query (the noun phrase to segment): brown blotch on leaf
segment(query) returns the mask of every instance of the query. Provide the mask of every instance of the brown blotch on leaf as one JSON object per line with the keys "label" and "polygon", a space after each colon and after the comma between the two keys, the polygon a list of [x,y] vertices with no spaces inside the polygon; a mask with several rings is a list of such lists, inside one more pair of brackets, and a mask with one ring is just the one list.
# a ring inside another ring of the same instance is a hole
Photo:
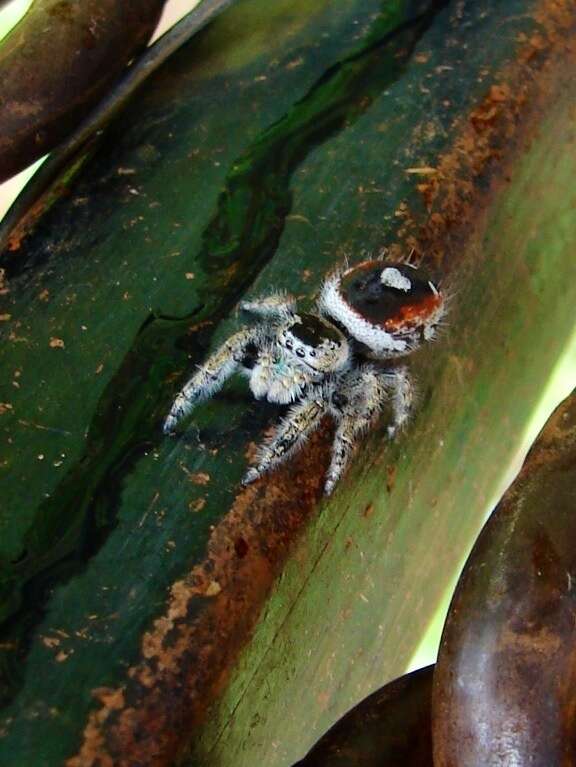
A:
{"label": "brown blotch on leaf", "polygon": [[149,753],[158,754],[155,765],[172,764],[182,745],[183,735],[203,719],[211,702],[225,685],[238,654],[248,639],[277,575],[281,572],[291,547],[321,497],[332,433],[324,423],[292,461],[253,485],[240,490],[229,512],[212,531],[204,561],[193,568],[187,576],[173,584],[164,612],[143,636],[140,659],[128,672],[123,690],[125,706],[119,710],[102,701],[101,707],[91,713],[84,732],[84,740],[78,755],[68,760],[67,767],[95,767],[110,760],[114,767],[126,767],[135,763],[149,763]]}
{"label": "brown blotch on leaf", "polygon": [[400,243],[393,243],[388,251],[392,254],[414,250],[414,261],[418,263],[424,253],[428,263],[442,265],[451,250],[459,249],[467,236],[470,224],[477,217],[479,207],[484,207],[477,181],[494,169],[502,172],[501,159],[511,156],[515,144],[527,138],[537,124],[537,120],[529,120],[550,99],[550,95],[558,85],[558,53],[562,56],[563,72],[568,70],[567,57],[574,61],[575,47],[571,39],[574,28],[574,6],[571,0],[543,0],[533,12],[534,20],[543,28],[539,34],[520,37],[520,48],[516,60],[503,68],[497,75],[496,82],[488,86],[485,97],[462,121],[458,134],[450,149],[440,156],[434,164],[436,173],[421,180],[415,185],[428,216],[423,219],[421,213],[413,210],[405,203],[399,204],[396,214],[403,222],[397,232]]}

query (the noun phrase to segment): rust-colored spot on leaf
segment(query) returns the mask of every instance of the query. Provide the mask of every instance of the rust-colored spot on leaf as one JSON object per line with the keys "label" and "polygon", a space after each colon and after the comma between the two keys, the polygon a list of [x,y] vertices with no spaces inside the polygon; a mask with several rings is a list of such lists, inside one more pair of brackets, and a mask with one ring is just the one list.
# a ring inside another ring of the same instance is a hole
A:
{"label": "rust-colored spot on leaf", "polygon": [[481,204],[476,182],[501,160],[504,150],[509,157],[514,143],[533,129],[536,121],[527,119],[549,98],[557,79],[556,58],[559,53],[574,59],[576,51],[569,34],[574,27],[574,4],[565,0],[542,0],[533,14],[542,31],[529,37],[521,36],[517,60],[502,69],[488,88],[484,99],[462,120],[460,130],[451,148],[434,163],[435,173],[425,176],[415,186],[428,213],[426,220],[404,203],[397,207],[396,215],[404,221],[397,233],[404,244],[391,244],[390,255],[414,249],[416,262],[424,254],[433,263],[442,264],[451,248],[458,248]]}
{"label": "rust-colored spot on leaf", "polygon": [[197,513],[201,511],[206,505],[206,498],[200,498],[189,503],[189,508],[192,512]]}
{"label": "rust-colored spot on leaf", "polygon": [[44,636],[41,641],[46,647],[51,648],[58,647],[62,641],[58,637],[48,636]]}
{"label": "rust-colored spot on leaf", "polygon": [[395,465],[389,464],[386,469],[387,477],[386,486],[388,493],[392,492],[395,485],[396,479],[397,470]]}
{"label": "rust-colored spot on leaf", "polygon": [[210,481],[210,475],[206,473],[202,472],[198,472],[190,474],[190,479],[194,484],[203,486],[207,485]]}
{"label": "rust-colored spot on leaf", "polygon": [[122,688],[125,704],[120,711],[102,700],[102,706],[90,715],[79,754],[67,761],[67,767],[95,767],[110,760],[114,767],[126,767],[135,763],[149,763],[149,753],[157,754],[156,765],[170,765],[179,751],[183,735],[202,719],[210,703],[226,683],[238,653],[248,638],[275,578],[282,569],[292,543],[321,498],[324,474],[328,464],[330,433],[324,424],[292,462],[253,485],[240,491],[226,517],[212,531],[204,562],[195,566],[186,577],[173,584],[165,610],[143,637],[140,660],[127,673],[126,683]]}
{"label": "rust-colored spot on leaf", "polygon": [[365,508],[362,513],[362,515],[365,519],[369,518],[373,515],[374,511],[374,505],[370,502]]}
{"label": "rust-colored spot on leaf", "polygon": [[118,710],[124,707],[125,701],[123,688],[118,689],[102,687],[103,688],[96,688],[93,692],[94,697],[110,709],[113,710]]}

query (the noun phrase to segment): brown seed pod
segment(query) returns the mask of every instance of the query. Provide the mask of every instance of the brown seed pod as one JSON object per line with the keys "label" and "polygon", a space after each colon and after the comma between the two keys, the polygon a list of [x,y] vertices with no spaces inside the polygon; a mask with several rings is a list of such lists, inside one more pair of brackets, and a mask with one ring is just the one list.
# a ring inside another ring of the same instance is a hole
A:
{"label": "brown seed pod", "polygon": [[0,181],[7,179],[50,150],[70,132],[89,109],[107,90],[129,62],[144,46],[156,27],[165,0],[106,0],[75,2],[68,0],[35,0],[30,9],[0,46],[0,137]]}
{"label": "brown seed pod", "polygon": [[569,767],[576,762],[576,394],[571,396],[552,416],[529,455],[520,474],[484,528],[468,560],[451,605],[442,641],[435,679],[433,710],[434,764],[438,767],[475,767],[493,765],[530,765],[534,767]]}
{"label": "brown seed pod", "polygon": [[400,767],[432,767],[432,754],[430,720],[433,666],[429,666],[395,680],[372,694],[351,710],[333,726],[295,767]]}

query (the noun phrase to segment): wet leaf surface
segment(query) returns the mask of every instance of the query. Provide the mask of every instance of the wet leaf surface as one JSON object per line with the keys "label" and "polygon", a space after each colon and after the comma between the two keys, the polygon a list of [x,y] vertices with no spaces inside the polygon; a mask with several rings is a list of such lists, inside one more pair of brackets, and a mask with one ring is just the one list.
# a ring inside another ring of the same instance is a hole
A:
{"label": "wet leaf surface", "polygon": [[[490,497],[573,322],[569,252],[573,172],[568,161],[567,95],[559,100],[541,141],[526,149],[546,115],[557,71],[572,61],[564,48],[569,26],[536,17],[546,2],[481,3],[343,2],[325,7],[305,0],[267,4],[250,0],[229,11],[158,70],[91,152],[58,179],[53,200],[2,253],[8,281],[3,296],[6,338],[0,354],[11,379],[2,396],[4,504],[0,514],[2,688],[5,705],[0,752],[17,765],[34,762],[40,742],[45,764],[169,764],[194,734],[193,763],[290,764],[331,722],[369,689],[401,673]],[[351,472],[329,504],[319,504],[331,433],[327,423],[293,462],[253,487],[241,491],[238,484],[255,446],[280,413],[251,401],[239,380],[197,410],[190,431],[176,440],[162,437],[159,429],[175,391],[199,360],[238,326],[237,299],[276,287],[292,290],[309,306],[325,272],[348,257],[361,259],[387,245],[395,253],[415,252],[459,291],[451,307],[452,329],[437,350],[425,351],[416,362],[422,397],[418,417],[407,436],[391,449],[384,440],[387,419],[368,438]],[[286,700],[298,700],[304,689],[304,705],[286,717]],[[523,297],[537,288],[540,301],[527,312]],[[460,497],[475,498],[462,514]],[[549,198],[552,177],[559,193]]]}

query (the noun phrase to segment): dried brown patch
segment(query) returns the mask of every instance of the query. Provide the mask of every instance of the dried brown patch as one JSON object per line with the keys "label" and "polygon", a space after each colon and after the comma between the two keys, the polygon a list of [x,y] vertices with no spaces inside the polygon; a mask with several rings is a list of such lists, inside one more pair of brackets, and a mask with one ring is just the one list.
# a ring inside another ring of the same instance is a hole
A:
{"label": "dried brown patch", "polygon": [[477,219],[478,209],[486,204],[479,191],[478,180],[494,169],[501,171],[501,161],[511,157],[514,146],[527,139],[531,130],[537,129],[537,120],[532,119],[550,100],[550,94],[558,89],[558,55],[562,56],[562,65],[567,71],[568,59],[576,59],[576,43],[572,34],[576,29],[575,7],[571,0],[543,0],[533,18],[542,28],[537,34],[519,36],[520,49],[516,60],[502,69],[495,80],[487,89],[485,97],[461,123],[457,136],[450,149],[438,158],[430,172],[417,179],[415,186],[423,203],[425,214],[411,209],[406,202],[399,205],[395,215],[403,221],[398,230],[399,242],[390,247],[391,256],[415,250],[416,261],[426,253],[426,259],[438,266],[442,264],[448,253],[456,252],[466,238],[470,225]]}
{"label": "dried brown patch", "polygon": [[387,466],[386,471],[387,478],[386,483],[387,492],[391,493],[394,488],[396,481],[397,470],[395,465],[391,464]]}
{"label": "dried brown patch", "polygon": [[363,518],[368,519],[366,518],[370,518],[373,515],[374,511],[374,505],[370,502],[365,508],[362,513]]}
{"label": "dried brown patch", "polygon": [[194,484],[202,486],[209,484],[210,480],[210,475],[206,473],[202,472],[198,472],[190,474],[190,479]]}
{"label": "dried brown patch", "polygon": [[190,501],[189,508],[192,512],[197,513],[203,510],[206,505],[206,498],[201,498],[194,501]]}
{"label": "dried brown patch", "polygon": [[282,569],[292,543],[312,512],[322,494],[323,475],[328,463],[328,441],[322,428],[288,466],[240,492],[227,516],[214,529],[208,544],[206,558],[183,579],[173,584],[164,613],[143,637],[140,662],[129,670],[126,684],[116,690],[94,691],[102,706],[90,714],[80,752],[66,762],[67,767],[94,767],[105,764],[123,767],[134,764],[171,765],[186,733],[202,719],[208,706],[225,686],[236,657],[247,640],[276,577]]}

